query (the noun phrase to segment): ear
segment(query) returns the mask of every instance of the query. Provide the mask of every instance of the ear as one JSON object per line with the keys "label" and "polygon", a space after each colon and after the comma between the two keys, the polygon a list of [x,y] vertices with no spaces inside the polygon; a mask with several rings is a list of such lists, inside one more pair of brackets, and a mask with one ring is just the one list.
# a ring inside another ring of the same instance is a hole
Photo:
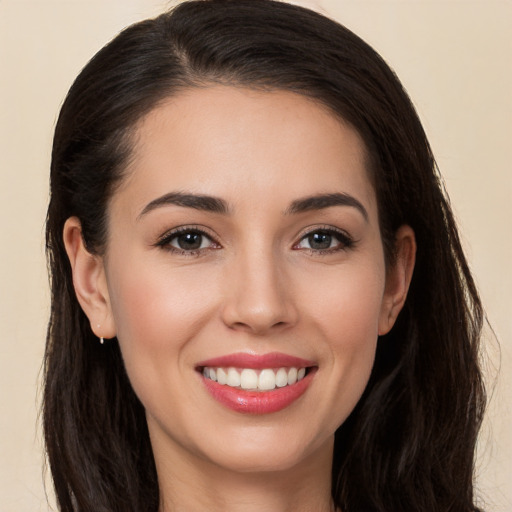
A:
{"label": "ear", "polygon": [[83,240],[81,224],[77,217],[70,217],[65,223],[63,233],[64,244],[71,265],[74,289],[79,302],[90,322],[91,328],[95,335],[101,338],[111,338],[116,335],[116,331],[109,296],[103,260],[101,256],[90,253],[86,248]]}
{"label": "ear", "polygon": [[412,277],[415,262],[416,248],[416,244],[414,232],[410,226],[404,225],[399,228],[395,235],[395,257],[391,267],[387,269],[385,290],[379,320],[379,335],[387,334],[393,326],[405,302]]}

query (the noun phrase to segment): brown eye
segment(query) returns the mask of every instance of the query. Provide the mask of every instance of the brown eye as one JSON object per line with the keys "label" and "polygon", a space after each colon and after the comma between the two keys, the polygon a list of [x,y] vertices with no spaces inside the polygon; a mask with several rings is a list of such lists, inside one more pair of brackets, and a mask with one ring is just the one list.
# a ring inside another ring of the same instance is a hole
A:
{"label": "brown eye", "polygon": [[219,244],[214,241],[211,237],[201,230],[192,228],[187,228],[183,227],[171,231],[160,238],[160,240],[155,244],[163,249],[175,252],[185,254],[187,253],[191,255],[203,250],[220,248]]}
{"label": "brown eye", "polygon": [[204,245],[206,240],[210,242],[208,238],[200,233],[196,232],[186,232],[188,233],[183,233],[176,236],[170,241],[170,245],[179,249],[187,251],[193,250],[197,250],[208,246],[209,244]]}

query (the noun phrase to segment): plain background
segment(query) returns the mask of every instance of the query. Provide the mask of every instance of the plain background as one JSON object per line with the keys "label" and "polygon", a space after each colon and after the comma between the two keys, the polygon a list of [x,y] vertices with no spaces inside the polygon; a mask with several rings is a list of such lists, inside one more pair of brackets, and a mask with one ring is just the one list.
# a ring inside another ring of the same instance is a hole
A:
{"label": "plain background", "polygon": [[[421,0],[321,0],[297,2],[315,7],[342,22],[374,46],[396,71],[417,107],[434,150],[461,229],[462,238],[500,347],[488,329],[485,342],[485,366],[492,396],[480,443],[477,485],[487,511],[508,512],[512,509],[512,256],[512,149],[512,5],[511,1]],[[39,378],[49,304],[43,240],[51,137],[58,109],[72,81],[89,58],[124,26],[162,11],[172,3],[154,0],[0,0],[0,410],[0,512],[49,511],[43,484],[41,432],[37,422],[40,383]]]}

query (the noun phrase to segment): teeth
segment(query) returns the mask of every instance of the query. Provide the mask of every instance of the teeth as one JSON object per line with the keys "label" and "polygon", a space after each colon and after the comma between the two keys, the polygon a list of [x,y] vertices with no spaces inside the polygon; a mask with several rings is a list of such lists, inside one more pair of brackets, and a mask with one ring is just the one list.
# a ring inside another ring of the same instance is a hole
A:
{"label": "teeth", "polygon": [[290,368],[290,371],[289,369],[287,379],[288,381],[288,385],[290,385],[296,382],[297,380],[297,378],[298,372],[296,368]]}
{"label": "teeth", "polygon": [[240,385],[242,389],[258,389],[258,375],[254,370],[250,369],[245,369],[241,372],[240,379]]}
{"label": "teeth", "polygon": [[208,379],[216,381],[220,384],[247,390],[260,390],[264,391],[271,390],[294,384],[303,379],[306,373],[306,368],[295,368],[263,369],[259,371],[247,368],[240,371],[235,368],[217,368],[203,367],[203,376]]}
{"label": "teeth", "polygon": [[285,368],[280,368],[277,372],[276,374],[275,381],[277,387],[283,387],[287,385],[288,383],[288,373]]}
{"label": "teeth", "polygon": [[217,381],[219,384],[223,384],[223,385],[227,383],[227,375],[223,368],[218,368],[216,374],[217,372]]}
{"label": "teeth", "polygon": [[265,369],[260,372],[258,383],[258,389],[263,390],[270,390],[275,389],[276,383],[276,377],[274,371],[271,369]]}
{"label": "teeth", "polygon": [[239,372],[235,369],[233,368],[229,368],[227,374],[227,379],[226,384],[231,387],[236,387],[240,386],[241,382],[241,376]]}

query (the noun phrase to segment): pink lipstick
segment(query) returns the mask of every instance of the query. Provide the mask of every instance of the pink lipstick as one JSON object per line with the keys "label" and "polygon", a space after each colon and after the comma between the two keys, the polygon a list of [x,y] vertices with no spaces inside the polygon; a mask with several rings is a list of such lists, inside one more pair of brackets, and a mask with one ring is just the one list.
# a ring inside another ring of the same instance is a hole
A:
{"label": "pink lipstick", "polygon": [[279,411],[291,405],[306,391],[312,381],[317,368],[315,362],[281,353],[270,353],[262,355],[257,355],[245,353],[237,353],[202,361],[196,366],[197,370],[203,374],[203,383],[212,397],[225,406],[237,412],[256,414],[266,414]]}

